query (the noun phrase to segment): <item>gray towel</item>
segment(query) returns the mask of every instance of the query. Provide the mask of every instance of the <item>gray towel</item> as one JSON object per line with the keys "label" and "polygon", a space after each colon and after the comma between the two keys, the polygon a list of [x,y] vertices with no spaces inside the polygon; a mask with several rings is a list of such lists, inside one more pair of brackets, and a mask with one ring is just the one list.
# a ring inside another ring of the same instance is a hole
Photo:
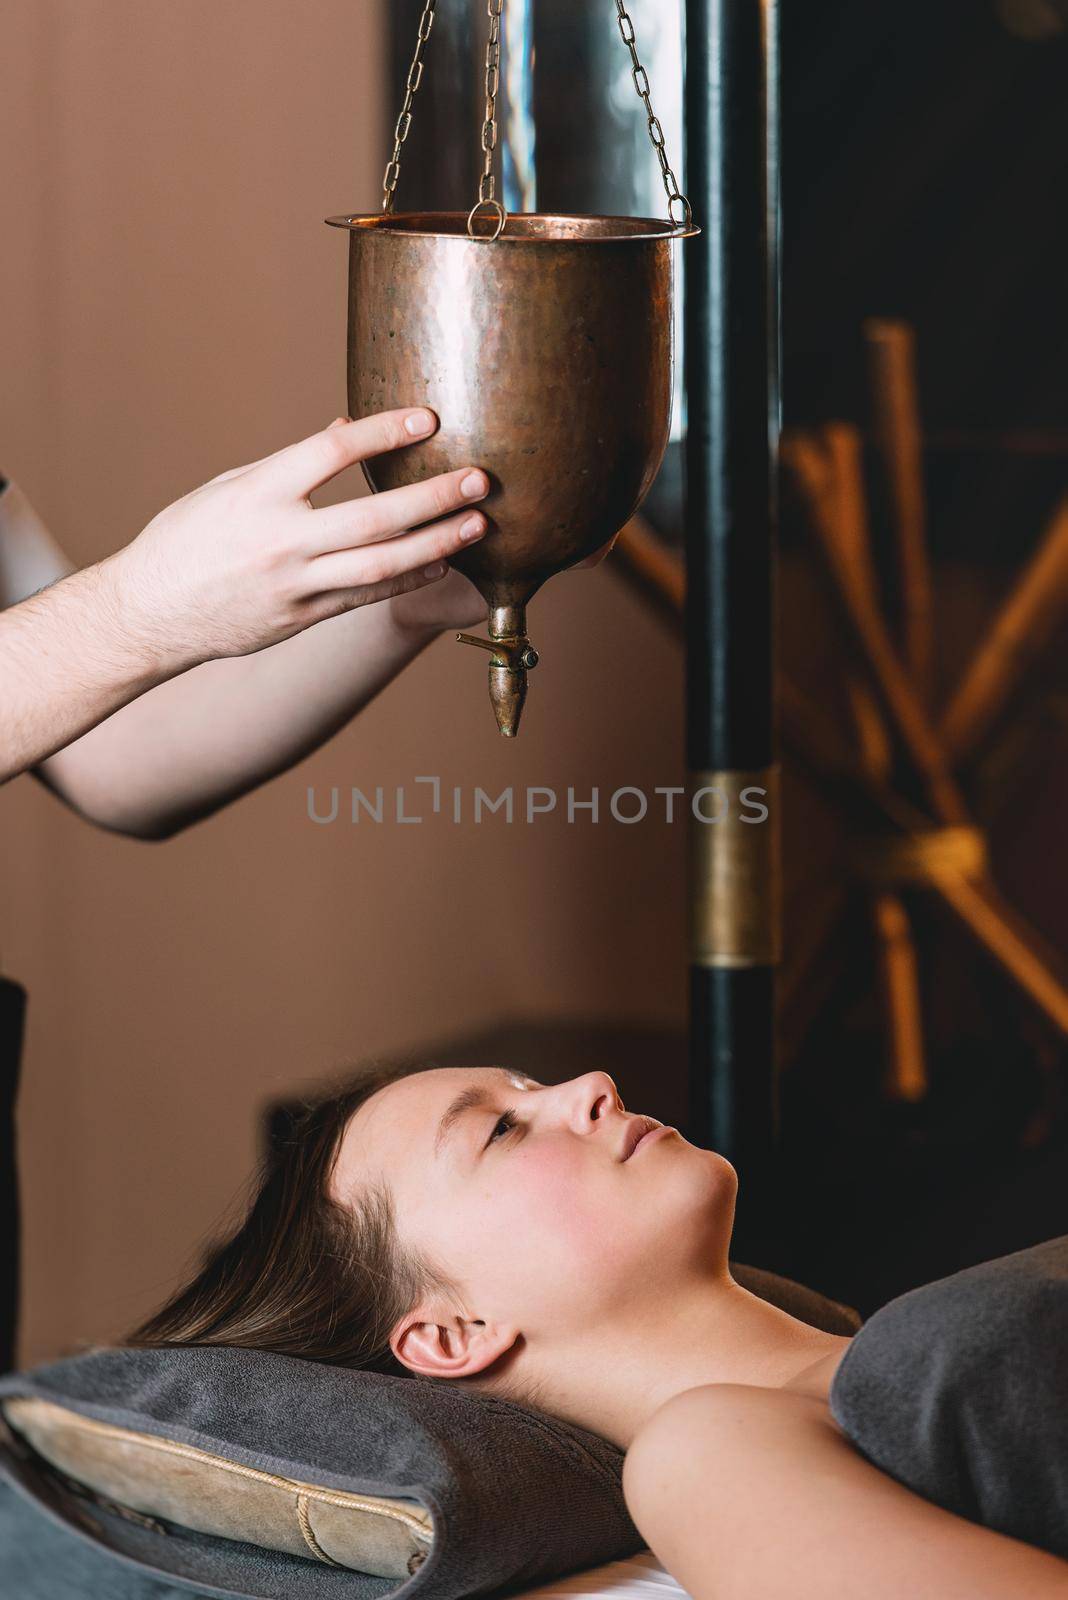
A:
{"label": "gray towel", "polygon": [[869,1460],[927,1499],[974,1521],[1068,1558],[1068,1236],[966,1270],[903,1295],[874,1314],[855,1337],[835,1375],[830,1397],[832,1413],[846,1434]]}

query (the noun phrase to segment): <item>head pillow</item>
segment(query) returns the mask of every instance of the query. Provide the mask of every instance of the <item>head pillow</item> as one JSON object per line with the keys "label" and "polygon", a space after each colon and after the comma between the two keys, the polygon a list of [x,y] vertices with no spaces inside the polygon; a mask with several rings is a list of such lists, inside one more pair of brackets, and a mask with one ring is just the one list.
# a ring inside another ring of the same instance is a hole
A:
{"label": "head pillow", "polygon": [[[525,1588],[635,1552],[643,1545],[627,1514],[621,1490],[622,1453],[604,1439],[525,1407],[453,1386],[332,1367],[267,1353],[204,1346],[170,1350],[100,1350],[0,1381],[7,1440],[0,1444],[0,1467],[24,1495],[79,1536],[85,1571],[74,1594],[112,1599],[106,1563],[84,1540],[137,1567],[150,1584],[145,1594],[222,1594],[254,1600],[369,1600],[418,1589],[420,1600],[458,1600],[508,1588]],[[819,1325],[852,1332],[851,1313],[785,1280],[735,1267],[745,1286]],[[36,1550],[29,1577],[20,1576],[17,1591],[25,1600],[51,1595],[38,1517],[22,1539]],[[0,1556],[0,1593],[15,1592],[13,1576]],[[11,1496],[2,1532],[10,1540]],[[66,1538],[63,1561],[78,1563]]]}
{"label": "head pillow", "polygon": [[642,1548],[626,1512],[621,1490],[621,1453],[605,1440],[510,1402],[423,1380],[366,1373],[267,1353],[205,1346],[170,1350],[100,1350],[0,1382],[0,1399],[12,1440],[5,1451],[8,1474],[27,1494],[104,1547],[140,1563],[153,1577],[183,1580],[198,1593],[220,1591],[260,1600],[376,1600],[407,1585],[446,1600],[490,1592],[511,1581],[526,1586]]}

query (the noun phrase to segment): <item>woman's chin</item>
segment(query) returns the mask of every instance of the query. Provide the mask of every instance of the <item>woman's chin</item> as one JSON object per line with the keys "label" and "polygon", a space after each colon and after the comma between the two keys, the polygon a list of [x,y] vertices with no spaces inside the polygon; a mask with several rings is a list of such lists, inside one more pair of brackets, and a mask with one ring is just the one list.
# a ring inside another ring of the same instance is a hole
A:
{"label": "woman's chin", "polygon": [[684,1237],[693,1244],[701,1261],[707,1261],[710,1253],[725,1253],[730,1240],[738,1186],[737,1172],[729,1161],[718,1153],[680,1140],[669,1161],[665,1159],[659,1175],[656,1193],[650,1205],[665,1239]]}
{"label": "woman's chin", "polygon": [[738,1191],[738,1176],[736,1170],[729,1160],[715,1151],[701,1150],[698,1154],[703,1158],[701,1176],[699,1181],[708,1207],[718,1214],[726,1210],[732,1220]]}
{"label": "woman's chin", "polygon": [[727,1158],[716,1151],[692,1144],[679,1136],[680,1156],[686,1160],[687,1170],[692,1173],[695,1181],[709,1186],[718,1195],[727,1189],[733,1197],[738,1191],[738,1176],[735,1168]]}

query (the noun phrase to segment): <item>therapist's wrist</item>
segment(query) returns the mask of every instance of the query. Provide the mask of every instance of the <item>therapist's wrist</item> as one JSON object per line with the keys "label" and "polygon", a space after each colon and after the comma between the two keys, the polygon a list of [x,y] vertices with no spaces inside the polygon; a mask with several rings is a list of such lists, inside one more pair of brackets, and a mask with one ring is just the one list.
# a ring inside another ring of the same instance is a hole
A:
{"label": "therapist's wrist", "polygon": [[174,626],[174,620],[161,617],[154,601],[138,579],[137,569],[128,559],[126,547],[87,570],[96,587],[96,603],[101,611],[112,648],[121,653],[130,669],[150,683],[160,682],[184,672],[208,659],[190,643],[189,630]]}

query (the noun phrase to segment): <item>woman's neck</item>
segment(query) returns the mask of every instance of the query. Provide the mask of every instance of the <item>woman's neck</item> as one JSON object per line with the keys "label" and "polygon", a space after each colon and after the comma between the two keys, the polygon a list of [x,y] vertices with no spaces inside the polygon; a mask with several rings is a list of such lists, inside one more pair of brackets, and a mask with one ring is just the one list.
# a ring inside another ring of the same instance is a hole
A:
{"label": "woman's neck", "polygon": [[662,1405],[681,1391],[708,1384],[735,1383],[766,1387],[795,1387],[826,1396],[833,1373],[850,1339],[817,1330],[755,1296],[726,1276],[696,1281],[667,1304],[646,1306],[625,1324],[614,1327],[608,1354],[603,1329],[553,1353],[552,1370],[543,1374],[537,1402],[546,1409],[610,1439],[626,1450],[644,1422]]}

